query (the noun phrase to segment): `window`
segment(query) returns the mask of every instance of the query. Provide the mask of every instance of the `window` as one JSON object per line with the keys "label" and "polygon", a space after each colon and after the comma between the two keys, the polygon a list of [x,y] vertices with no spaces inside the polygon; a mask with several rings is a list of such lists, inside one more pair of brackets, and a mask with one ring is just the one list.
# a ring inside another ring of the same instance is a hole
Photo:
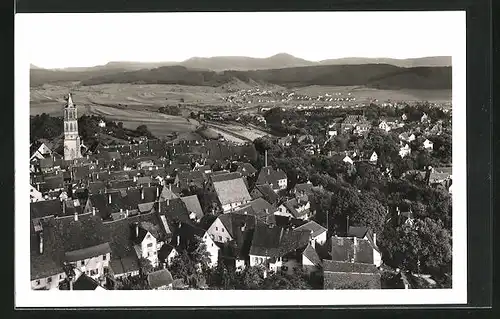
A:
{"label": "window", "polygon": [[36,283],[36,285],[40,285],[40,280],[37,280]]}
{"label": "window", "polygon": [[225,231],[223,227],[221,230],[223,233]]}
{"label": "window", "polygon": [[215,244],[211,243],[211,247],[213,247],[213,245]]}
{"label": "window", "polygon": [[222,241],[222,236],[217,236],[219,237],[219,241]]}
{"label": "window", "polygon": [[215,227],[215,230],[218,231],[218,227]]}
{"label": "window", "polygon": [[153,246],[153,243],[148,243],[147,246],[149,248]]}
{"label": "window", "polygon": [[47,279],[47,283],[51,283],[52,281],[52,277],[48,277]]}
{"label": "window", "polygon": [[157,255],[157,254],[156,250],[154,253],[153,251],[153,255]]}
{"label": "window", "polygon": [[81,262],[81,266],[85,266],[85,262],[83,259]]}
{"label": "window", "polygon": [[98,275],[99,273],[98,269],[93,269],[91,270],[90,271],[90,275],[93,276]]}
{"label": "window", "polygon": [[103,255],[103,260],[104,262],[107,258],[107,256],[105,255]]}
{"label": "window", "polygon": [[64,276],[62,275],[64,274],[60,274],[59,277],[59,279],[63,279]]}

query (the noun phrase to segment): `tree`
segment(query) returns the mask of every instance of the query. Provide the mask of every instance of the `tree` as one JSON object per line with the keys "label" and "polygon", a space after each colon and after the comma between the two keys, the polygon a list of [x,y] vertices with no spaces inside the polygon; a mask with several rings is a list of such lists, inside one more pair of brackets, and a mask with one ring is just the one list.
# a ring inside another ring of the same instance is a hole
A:
{"label": "tree", "polygon": [[440,221],[435,221],[429,218],[421,219],[416,219],[412,225],[404,225],[396,228],[386,227],[380,244],[387,253],[383,258],[397,267],[400,267],[413,273],[429,272],[441,277],[451,270],[452,246],[451,247],[452,239],[450,232],[444,228]]}
{"label": "tree", "polygon": [[302,270],[297,269],[296,271],[295,269],[292,275],[282,271],[278,271],[277,273],[271,274],[263,281],[262,289],[269,290],[297,290],[312,289],[311,285],[308,283],[307,276]]}
{"label": "tree", "polygon": [[146,277],[152,270],[153,272],[153,266],[150,261],[149,259],[142,257],[139,260],[139,268],[141,276]]}
{"label": "tree", "polygon": [[264,281],[264,276],[263,269],[259,267],[246,267],[241,273],[240,275],[241,279],[240,281],[241,289],[245,289],[252,290],[261,289],[262,285]]}

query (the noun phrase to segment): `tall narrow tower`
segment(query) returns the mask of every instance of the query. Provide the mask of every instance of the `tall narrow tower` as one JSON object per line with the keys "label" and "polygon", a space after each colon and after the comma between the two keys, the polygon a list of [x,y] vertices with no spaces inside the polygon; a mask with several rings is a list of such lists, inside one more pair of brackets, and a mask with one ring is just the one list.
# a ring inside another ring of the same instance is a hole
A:
{"label": "tall narrow tower", "polygon": [[80,150],[80,138],[78,134],[77,109],[72,100],[71,93],[69,93],[68,96],[67,103],[64,109],[64,160],[71,160],[82,157]]}

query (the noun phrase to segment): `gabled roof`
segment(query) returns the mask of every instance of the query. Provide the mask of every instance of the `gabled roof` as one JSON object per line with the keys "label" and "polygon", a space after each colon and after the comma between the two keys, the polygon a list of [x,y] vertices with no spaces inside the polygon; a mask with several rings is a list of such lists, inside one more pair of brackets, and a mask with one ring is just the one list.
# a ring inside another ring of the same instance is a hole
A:
{"label": "gabled roof", "polygon": [[294,186],[293,191],[295,193],[299,193],[303,192],[308,195],[312,195],[313,184],[311,183],[298,183]]}
{"label": "gabled roof", "polygon": [[183,197],[181,199],[184,203],[188,211],[191,212],[195,213],[197,219],[201,219],[204,215],[198,198],[197,195],[193,195],[189,196]]}
{"label": "gabled roof", "polygon": [[241,177],[235,179],[227,180],[219,182],[213,182],[214,186],[219,202],[223,205],[234,203],[236,202],[249,201],[251,200],[251,198],[247,188],[242,178]]}
{"label": "gabled roof", "polygon": [[256,185],[254,188],[253,194],[255,197],[253,198],[258,198],[258,197],[262,196],[265,200],[272,204],[277,204],[279,199],[279,197],[270,186],[271,185],[265,184],[261,184],[263,185]]}
{"label": "gabled roof", "polygon": [[[44,278],[58,274],[63,273],[62,263],[60,261],[60,255],[58,249],[60,244],[56,235],[50,228],[41,233],[43,240],[43,253],[40,255],[40,244],[39,235],[35,230],[33,222],[30,222],[30,252],[31,280]],[[40,221],[41,226],[46,222]]]}
{"label": "gabled roof", "polygon": [[312,236],[315,237],[327,231],[328,230],[314,221],[310,221],[294,229],[294,231],[299,231],[306,230],[310,232],[312,231]]}
{"label": "gabled roof", "polygon": [[284,202],[283,204],[286,208],[295,218],[299,218],[309,213],[310,209],[309,208],[299,211],[298,208],[307,203],[299,203],[299,202],[295,197]]}
{"label": "gabled roof", "polygon": [[171,273],[166,269],[162,269],[148,274],[147,279],[149,286],[153,289],[155,289],[167,286],[172,284],[173,283],[173,279]]}
{"label": "gabled roof", "polygon": [[263,184],[272,184],[273,186],[274,187],[278,187],[278,181],[280,180],[287,179],[287,177],[284,171],[280,170],[281,169],[276,170],[270,166],[267,166],[262,168],[258,176],[256,184],[262,185]]}
{"label": "gabled roof", "polygon": [[258,222],[255,216],[235,213],[227,213],[219,216],[218,218],[224,226],[232,238],[231,245],[223,248],[223,252],[226,257],[238,257],[243,258],[247,256],[249,252],[252,241],[254,230]]}
{"label": "gabled roof", "polygon": [[236,171],[240,173],[241,175],[246,176],[252,175],[256,173],[258,171],[249,163],[239,163]]}
{"label": "gabled roof", "polygon": [[84,273],[83,272],[73,284],[73,290],[95,290],[99,288],[102,288],[97,281],[88,276]]}
{"label": "gabled roof", "polygon": [[308,245],[303,252],[303,256],[304,256],[314,264],[314,265],[319,266],[321,265],[321,260],[313,246],[309,243]]}
{"label": "gabled roof", "polygon": [[266,216],[274,213],[277,209],[276,207],[272,205],[263,198],[261,197],[250,201],[248,205],[252,207],[253,213],[255,215],[259,217]]}
{"label": "gabled roof", "polygon": [[40,218],[53,215],[54,216],[62,216],[62,205],[60,199],[53,199],[51,200],[46,200],[34,202],[30,203],[30,219]]}
{"label": "gabled roof", "polygon": [[276,257],[280,257],[297,249],[306,247],[309,242],[310,232],[306,231],[294,231],[278,227],[270,227],[269,225],[262,223],[257,223],[254,232],[252,243],[250,250],[250,254],[259,256]]}

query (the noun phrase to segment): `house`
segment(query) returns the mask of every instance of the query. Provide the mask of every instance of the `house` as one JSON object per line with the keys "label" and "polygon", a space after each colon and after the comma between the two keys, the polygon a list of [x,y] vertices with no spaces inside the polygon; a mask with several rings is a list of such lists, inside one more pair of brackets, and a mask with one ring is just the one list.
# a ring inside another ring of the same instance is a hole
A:
{"label": "house", "polygon": [[42,193],[36,188],[31,185],[30,186],[30,203],[39,201],[44,200]]}
{"label": "house", "polygon": [[296,196],[303,195],[311,196],[314,194],[313,191],[314,187],[313,184],[309,181],[306,183],[297,183],[291,191],[291,195],[292,194]]}
{"label": "house", "polygon": [[429,116],[425,113],[422,116],[420,121],[422,122],[420,123],[430,123],[430,121],[431,121]]}
{"label": "house", "polygon": [[276,192],[287,189],[287,176],[285,172],[280,169],[275,170],[270,166],[264,166],[260,171],[255,185],[261,185],[265,184],[270,185],[272,189]]}
{"label": "house", "polygon": [[98,124],[99,127],[101,128],[105,128],[106,127],[106,123],[101,119]]}
{"label": "house", "polygon": [[309,243],[302,253],[302,266],[303,270],[310,274],[317,271],[321,269],[322,263],[322,262],[313,244]]}
{"label": "house", "polygon": [[324,285],[324,289],[381,289],[381,275],[377,268],[373,265],[369,264],[336,261],[332,260],[323,260],[322,265],[323,265]]}
{"label": "house", "polygon": [[417,138],[416,137],[413,133],[411,134],[404,132],[399,135],[399,138],[401,141],[408,142],[408,143],[413,141]]}
{"label": "house", "polygon": [[314,143],[314,136],[310,135],[311,134],[307,134],[305,135],[301,135],[297,137],[297,142],[299,143],[303,143],[310,144]]}
{"label": "house", "polygon": [[190,187],[195,186],[193,187],[203,188],[205,180],[204,178],[204,174],[200,171],[181,171],[179,172],[178,172],[175,178],[174,183],[176,185],[182,190],[189,190]]}
{"label": "house", "polygon": [[403,145],[405,146],[400,147],[399,154],[400,157],[403,158],[411,154],[411,149],[408,144]]}
{"label": "house", "polygon": [[181,199],[184,203],[190,215],[189,215],[191,219],[197,222],[199,222],[204,215],[197,195],[193,195],[189,196],[181,197]]}
{"label": "house", "polygon": [[376,164],[378,160],[378,156],[376,152],[373,152],[371,156],[370,157],[369,162],[373,164]]}
{"label": "house", "polygon": [[278,194],[273,190],[269,184],[264,184],[260,185],[255,185],[251,193],[251,197],[254,199],[258,198],[262,198],[264,199],[272,205],[277,205],[280,198]]}
{"label": "house", "polygon": [[293,141],[294,137],[293,135],[287,135],[287,136],[279,138],[278,140],[278,144],[284,147],[287,147],[291,145]]}
{"label": "house", "polygon": [[180,197],[179,195],[180,193],[180,189],[172,186],[172,184],[167,185],[169,186],[165,185],[163,188],[160,194],[159,199],[160,201],[164,201],[168,199],[175,199]]}
{"label": "house", "polygon": [[205,245],[206,250],[209,254],[209,258],[208,267],[214,267],[218,264],[220,248],[212,238],[209,233],[205,230],[194,225],[190,223],[181,222],[179,227],[175,231],[173,239],[174,240],[170,243],[177,248],[176,249],[180,254],[180,252],[189,248],[192,242],[198,240]]}
{"label": "house", "polygon": [[308,231],[310,232],[312,237],[311,240],[312,240],[311,244],[312,244],[314,248],[316,243],[317,243],[321,245],[325,245],[327,238],[327,229],[320,225],[314,221],[310,221],[308,222],[295,228],[294,227],[294,231]]}
{"label": "house", "polygon": [[221,211],[225,213],[235,209],[247,203],[252,199],[249,193],[246,185],[241,177],[227,180],[221,180],[213,181],[213,185],[217,200]]}
{"label": "house", "polygon": [[85,214],[61,217],[49,217],[33,220],[32,237],[32,258],[31,262],[32,272],[32,288],[37,289],[44,287],[52,287],[64,279],[62,273],[62,266],[66,264],[100,282],[104,279],[105,272],[109,265],[111,250],[108,237],[100,217],[96,216],[95,212]]}
{"label": "house", "polygon": [[311,215],[310,207],[311,208],[310,202],[307,196],[305,194],[304,196],[300,196],[296,198],[289,199],[279,206],[278,210],[275,214],[283,216],[288,216],[299,219],[308,220]]}
{"label": "house", "polygon": [[426,139],[423,143],[424,150],[425,149],[431,151],[433,150],[433,142],[428,139]]}
{"label": "house", "polygon": [[374,264],[378,268],[381,264],[381,254],[379,249],[376,245],[376,239],[371,232],[362,227],[358,229],[351,229],[351,226],[346,237],[333,236],[331,239],[331,256],[333,261],[339,261]]}
{"label": "house", "polygon": [[254,215],[249,215],[234,213],[227,213],[219,216],[212,224],[207,231],[207,233],[221,248],[221,256],[224,260],[226,264],[230,263],[234,267],[239,270],[244,269],[248,262],[249,251],[254,229],[258,221]]}
{"label": "house", "polygon": [[236,166],[235,171],[239,173],[246,178],[255,176],[257,172],[257,171],[250,163],[238,162],[234,162],[233,161],[232,166]]}
{"label": "house", "polygon": [[159,251],[158,254],[159,261],[166,264],[167,266],[171,266],[174,258],[179,255],[179,253],[172,244],[164,244]]}
{"label": "house", "polygon": [[173,279],[173,278],[170,272],[166,269],[163,269],[149,273],[147,277],[147,281],[149,286],[152,290],[163,290],[172,289]]}
{"label": "house", "polygon": [[408,120],[407,119],[407,115],[406,114],[402,114],[401,119],[404,121]]}
{"label": "house", "polygon": [[301,267],[302,256],[302,252],[307,246],[311,239],[311,235],[309,231],[295,231],[262,223],[257,223],[255,228],[249,253],[249,264],[251,267],[258,266],[263,266],[267,271],[276,272],[280,269],[286,271]]}
{"label": "house", "polygon": [[391,129],[390,125],[385,121],[381,121],[379,125],[378,126],[379,129],[384,131],[389,132]]}
{"label": "house", "polygon": [[73,290],[94,290],[92,291],[99,290],[107,290],[101,286],[100,283],[95,280],[84,273],[82,273],[74,282],[72,286]]}

